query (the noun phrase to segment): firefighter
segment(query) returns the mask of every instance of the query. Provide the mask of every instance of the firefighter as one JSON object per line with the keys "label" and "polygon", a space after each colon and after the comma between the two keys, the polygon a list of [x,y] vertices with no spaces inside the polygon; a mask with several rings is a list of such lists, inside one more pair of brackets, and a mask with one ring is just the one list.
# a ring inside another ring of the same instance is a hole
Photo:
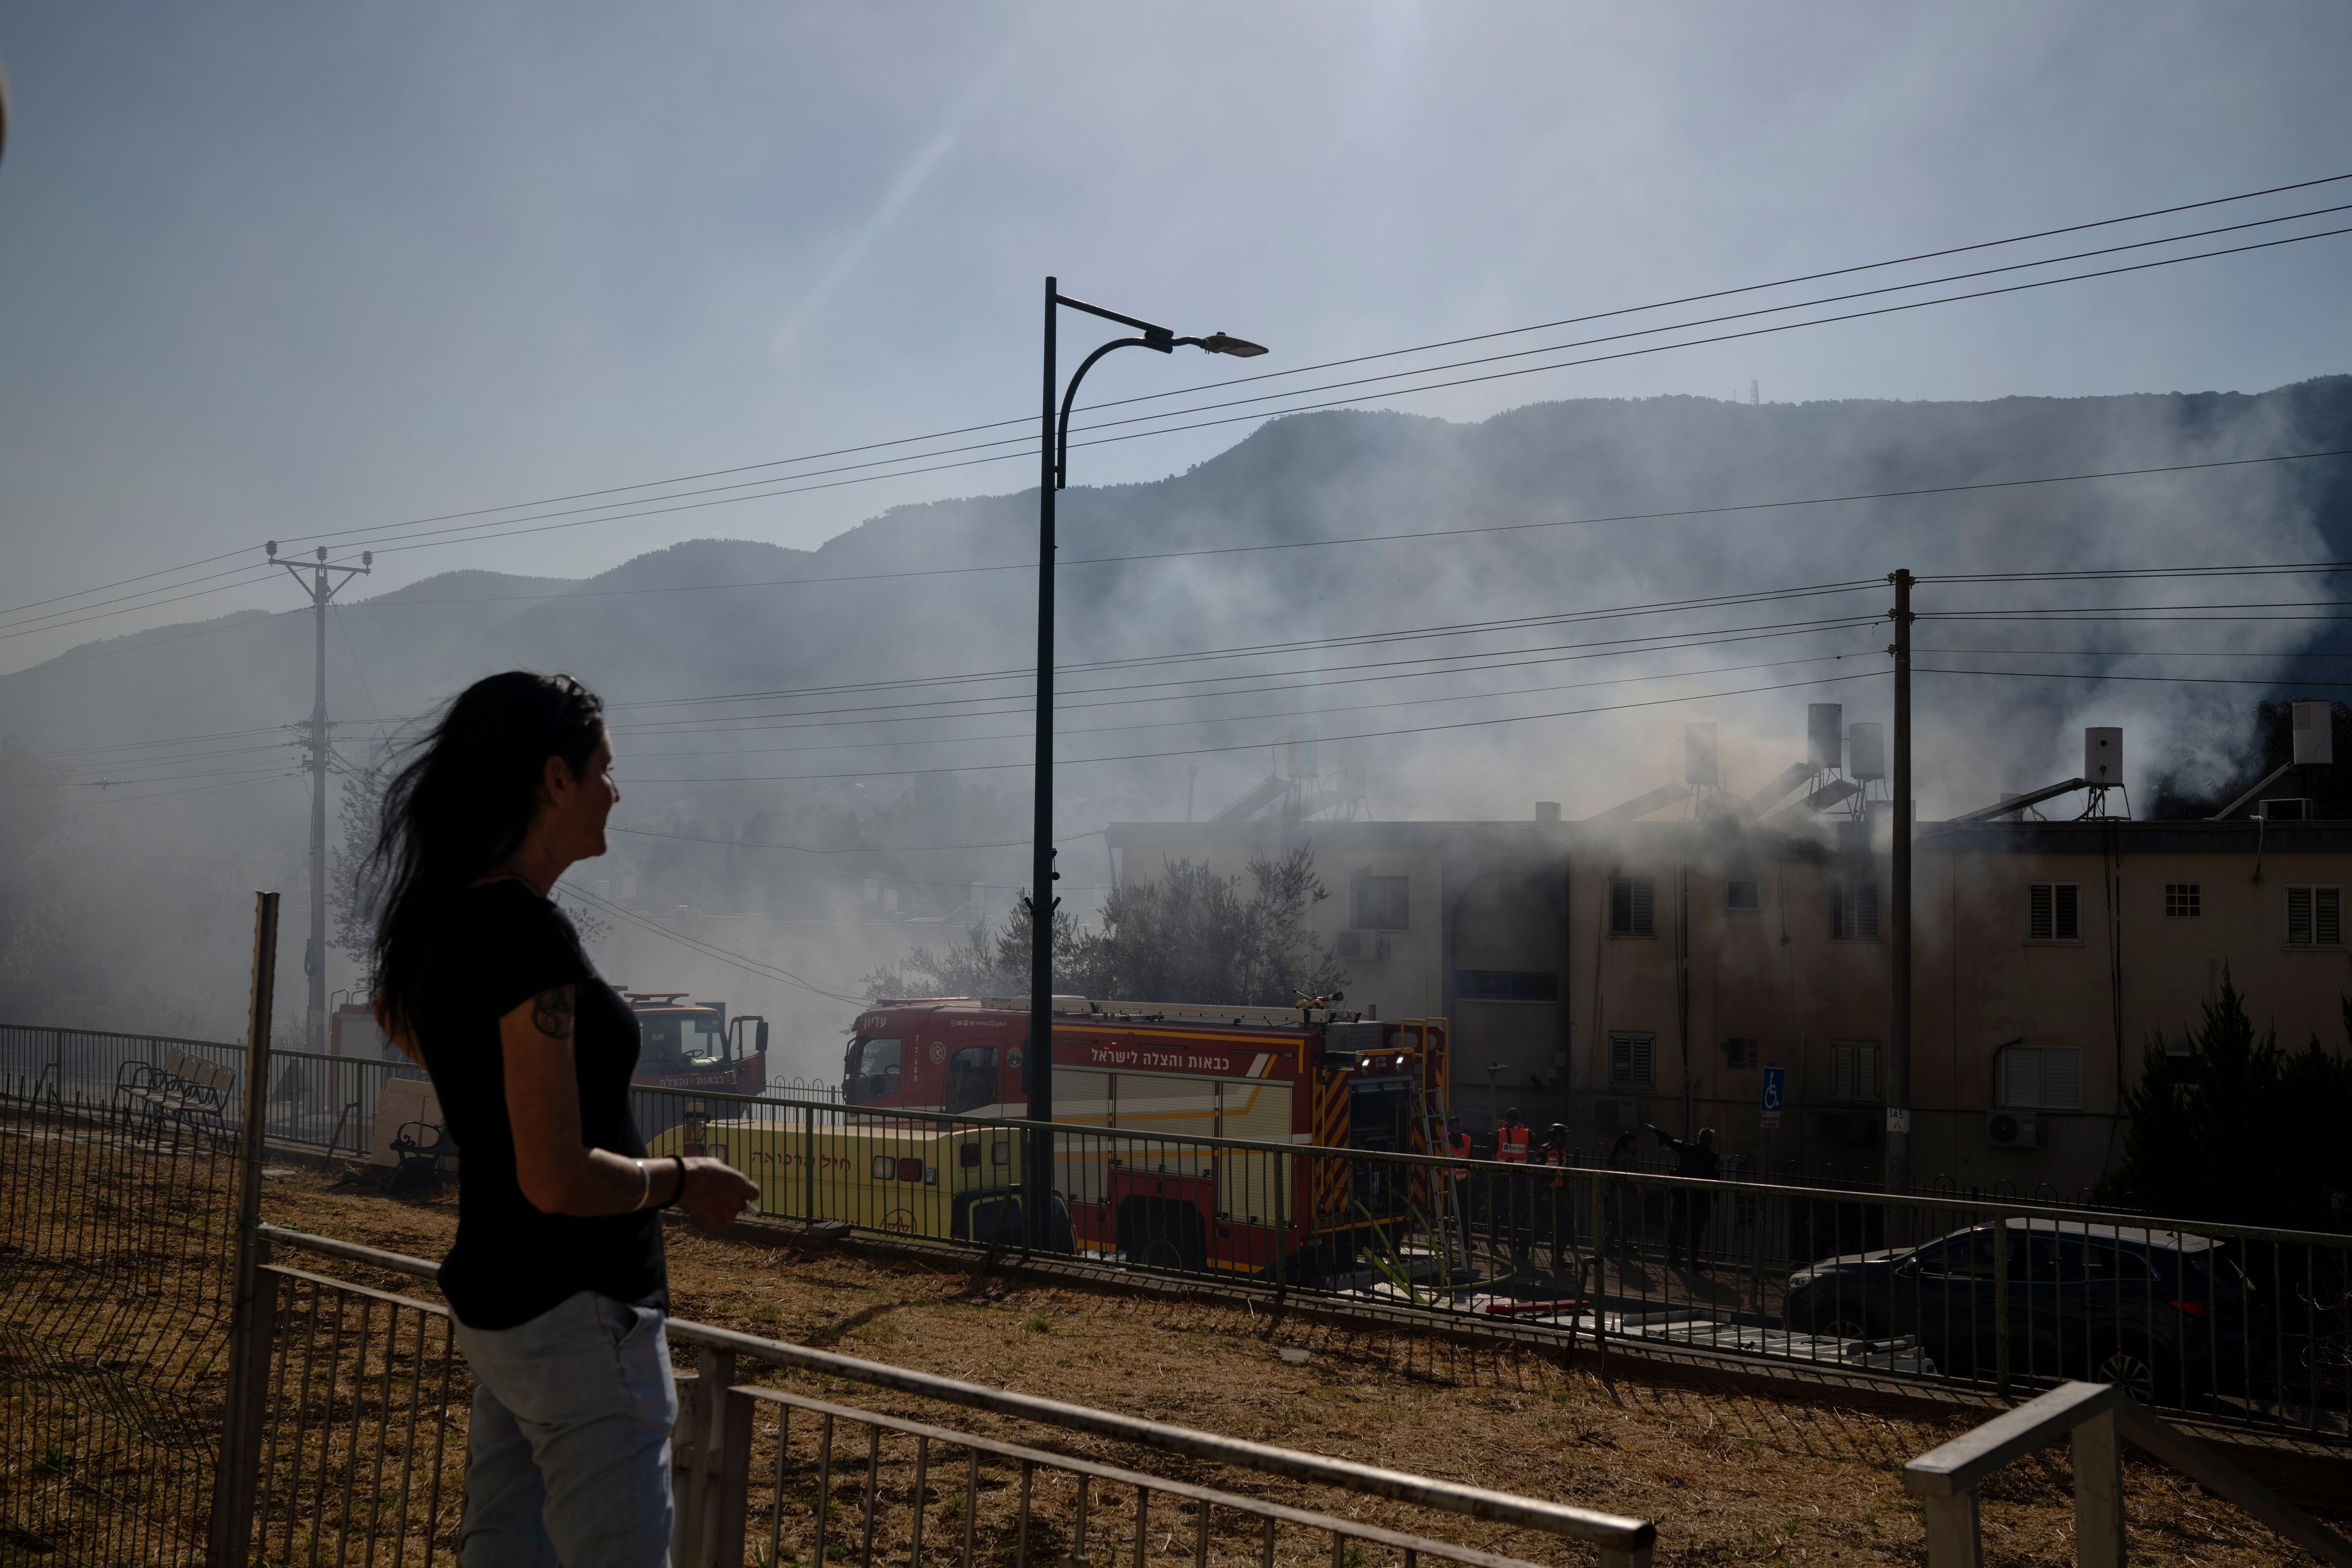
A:
{"label": "firefighter", "polygon": [[1562,1229],[1572,1229],[1572,1213],[1569,1206],[1566,1171],[1570,1160],[1568,1148],[1569,1130],[1564,1123],[1554,1122],[1548,1130],[1536,1162],[1548,1168],[1538,1194],[1539,1205],[1538,1224],[1548,1232],[1550,1267],[1555,1273],[1562,1268]]}
{"label": "firefighter", "polygon": [[[1686,1245],[1688,1265],[1695,1269],[1700,1268],[1698,1254],[1713,1204],[1714,1193],[1706,1189],[1690,1190],[1677,1187],[1673,1194],[1668,1237],[1668,1260],[1670,1268],[1681,1260]],[[1676,1139],[1653,1125],[1649,1129],[1663,1145],[1674,1150],[1677,1157],[1675,1175],[1712,1181],[1719,1175],[1719,1159],[1715,1149],[1716,1132],[1712,1128],[1701,1130],[1696,1140]]]}
{"label": "firefighter", "polygon": [[[1532,1199],[1529,1178],[1525,1173],[1496,1173],[1493,1182],[1494,1197],[1490,1212],[1497,1243],[1507,1243],[1516,1270],[1528,1266],[1530,1248],[1529,1227]],[[1529,1159],[1529,1131],[1517,1107],[1507,1108],[1495,1134],[1495,1160],[1505,1163],[1525,1167]]]}

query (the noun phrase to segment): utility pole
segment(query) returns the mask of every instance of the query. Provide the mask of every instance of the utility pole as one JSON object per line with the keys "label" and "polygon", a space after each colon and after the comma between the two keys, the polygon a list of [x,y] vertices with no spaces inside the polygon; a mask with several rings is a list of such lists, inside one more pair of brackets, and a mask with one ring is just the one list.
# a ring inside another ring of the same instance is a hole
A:
{"label": "utility pole", "polygon": [[362,552],[360,565],[328,564],[326,547],[319,546],[307,581],[304,567],[277,559],[277,542],[267,543],[268,560],[285,568],[312,602],[315,618],[314,706],[308,728],[308,758],[305,765],[312,783],[310,842],[310,931],[304,962],[307,987],[304,1049],[319,1054],[326,1047],[326,978],[325,970],[326,857],[325,797],[329,763],[329,725],[326,699],[326,606],[335,592],[355,576],[372,570],[372,552]]}
{"label": "utility pole", "polygon": [[1894,666],[1891,878],[1891,996],[1885,1184],[1889,1192],[1907,1193],[1910,1180],[1911,1074],[1913,1005],[1913,797],[1911,694],[1912,574],[1905,568],[1889,574],[1895,590],[1893,660]]}

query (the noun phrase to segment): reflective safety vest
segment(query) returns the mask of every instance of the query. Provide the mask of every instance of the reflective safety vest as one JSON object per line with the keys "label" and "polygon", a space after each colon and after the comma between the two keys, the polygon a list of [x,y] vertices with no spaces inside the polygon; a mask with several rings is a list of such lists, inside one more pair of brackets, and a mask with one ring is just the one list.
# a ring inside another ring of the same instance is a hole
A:
{"label": "reflective safety vest", "polygon": [[[1457,1131],[1450,1135],[1447,1141],[1450,1152],[1457,1158],[1467,1159],[1472,1157],[1472,1141],[1468,1134]],[[1449,1173],[1453,1180],[1465,1181],[1471,1175],[1467,1167],[1455,1167]]]}
{"label": "reflective safety vest", "polygon": [[1558,1189],[1565,1184],[1564,1169],[1568,1163],[1568,1157],[1565,1151],[1547,1145],[1541,1152],[1539,1163],[1555,1169],[1547,1184]]}
{"label": "reflective safety vest", "polygon": [[1529,1130],[1524,1126],[1497,1128],[1496,1157],[1499,1162],[1524,1163],[1528,1160]]}

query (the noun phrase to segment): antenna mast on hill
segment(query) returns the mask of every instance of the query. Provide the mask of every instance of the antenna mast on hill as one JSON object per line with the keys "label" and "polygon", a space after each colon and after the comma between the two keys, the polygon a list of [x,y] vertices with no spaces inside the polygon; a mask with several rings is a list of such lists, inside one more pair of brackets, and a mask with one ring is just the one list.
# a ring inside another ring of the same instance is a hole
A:
{"label": "antenna mast on hill", "polygon": [[268,560],[287,569],[294,581],[311,600],[315,616],[314,709],[306,729],[309,756],[305,765],[312,783],[310,844],[310,931],[303,967],[308,980],[305,1022],[305,1050],[322,1053],[326,1045],[325,911],[326,908],[325,792],[329,763],[329,724],[326,702],[326,607],[335,592],[355,576],[371,573],[373,552],[363,552],[358,565],[327,563],[327,548],[320,545],[306,582],[304,567],[278,559],[275,540],[266,545]]}

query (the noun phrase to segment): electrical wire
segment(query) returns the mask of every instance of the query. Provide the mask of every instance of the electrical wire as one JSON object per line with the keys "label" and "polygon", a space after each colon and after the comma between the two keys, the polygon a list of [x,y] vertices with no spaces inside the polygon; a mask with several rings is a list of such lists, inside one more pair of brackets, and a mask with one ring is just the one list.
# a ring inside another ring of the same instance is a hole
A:
{"label": "electrical wire", "polygon": [[[1383,396],[1402,396],[1508,378],[1552,370],[1568,368],[1673,349],[1693,347],[1748,337],[1771,334],[1801,328],[1831,324],[1911,310],[1990,297],[2072,282],[2076,282],[2181,264],[2188,261],[2208,259],[2304,242],[2309,240],[2337,237],[2352,233],[2352,226],[2307,234],[2227,247],[2107,268],[2095,269],[2058,278],[2040,279],[1988,289],[1974,290],[1922,300],[1912,300],[1864,310],[1845,312],[1797,322],[1790,322],[1720,334],[1668,344],[1652,345],[1643,348],[1564,361],[1557,361],[1540,365],[1517,367],[1510,370],[1491,372],[1479,375],[1457,378],[1411,387],[1392,388],[1380,395]],[[576,518],[569,521],[549,521],[542,518],[513,520],[514,526],[505,522],[485,525],[470,525],[467,529],[434,531],[439,532],[463,532],[467,537],[463,541],[446,538],[420,540],[415,531],[380,531],[372,537],[383,540],[405,541],[402,542],[378,543],[378,553],[393,553],[400,551],[430,548],[453,542],[476,542],[487,538],[510,538],[521,535],[588,525],[592,522],[618,521],[698,509],[711,505],[730,504],[746,500],[769,499],[778,496],[805,492],[812,489],[836,488],[839,483],[866,482],[863,480],[841,480],[821,485],[797,484],[792,489],[766,490],[756,496],[733,496],[716,500],[690,501],[628,512],[610,513],[610,507],[589,508],[576,510],[604,511],[611,514],[594,518]],[[1263,410],[1242,416],[1234,416],[1169,426],[1156,430],[1133,432],[1118,436],[1097,436],[1091,439],[1072,441],[1071,445],[1080,447],[1210,427],[1232,423],[1306,412],[1360,401],[1360,397],[1332,399],[1318,403],[1300,405],[1276,410]],[[45,617],[39,622],[0,631],[0,640],[20,635],[29,635],[37,631],[58,629],[61,626],[80,624],[88,620],[104,618],[108,616],[132,613],[133,608],[152,608],[158,605],[215,593],[229,591],[230,587],[247,585],[241,583],[219,588],[203,589],[154,601],[151,604],[110,611],[100,611],[68,619]],[[1646,335],[1660,331],[1686,331],[1693,327],[1764,313],[1772,313],[1785,310],[1815,308],[1819,305],[1862,296],[1837,296],[1832,299],[1770,308],[1768,311],[1741,312],[1736,317],[1713,318],[1703,321],[1676,324],[1673,326],[1643,329],[1635,333],[1615,334],[1606,338],[1584,340],[1585,344],[1615,341],[1627,336]],[[1390,380],[1403,376],[1438,374],[1446,370],[1470,365],[1493,363],[1496,360],[1523,357],[1528,354],[1540,354],[1559,352],[1562,349],[1582,345],[1576,343],[1552,345],[1539,350],[1517,351],[1507,355],[1490,356],[1478,360],[1459,362],[1455,364],[1430,367],[1416,371],[1397,373],[1393,375],[1365,379],[1373,380]],[[999,458],[976,458],[964,462],[934,465],[902,471],[907,474],[934,472],[946,468],[970,466],[974,463],[993,461],[1027,455],[1022,452],[1003,454]],[[1286,393],[1266,395],[1286,397],[1309,395],[1321,391],[1337,390],[1347,386],[1362,384],[1359,383],[1334,383],[1323,386],[1297,389]],[[1166,415],[1150,416],[1154,419],[1184,417],[1191,413],[1232,405],[1231,404],[1203,405],[1195,409],[1172,411]],[[2165,241],[2145,241],[2124,247],[2107,247],[2101,251],[2082,253],[2083,255],[2105,254],[2116,249],[2137,248]],[[1894,289],[1881,289],[1864,291],[1872,294],[1934,285],[1930,283],[1895,286]],[[2013,267],[1988,269],[1991,271],[2010,271],[2021,267],[2053,264],[2046,262],[2020,263]],[[866,476],[866,479],[902,476],[895,475]],[[2343,208],[2317,209],[2326,212],[2339,211]],[[1253,398],[1241,401],[1258,402],[1266,398]],[[2287,221],[2284,219],[2261,220],[2262,222]],[[2295,216],[2317,216],[2314,214],[2290,215]],[[566,514],[557,513],[547,516],[562,516]],[[2241,225],[2232,227],[2252,226]],[[2171,237],[2175,238],[2190,237]]]}
{"label": "electrical wire", "polygon": [[[1329,743],[1490,727],[1715,700],[1878,678],[1883,672],[1864,672],[1714,691],[1530,714],[1423,725],[1318,738],[1321,742]],[[871,770],[801,774],[653,778],[637,781],[646,784],[781,783],[904,776],[941,772],[1002,771],[1033,766],[1027,762],[960,764],[950,770],[937,768]],[[1267,750],[1285,742],[1273,741],[1076,758],[1056,758],[1056,767],[1062,767]]]}
{"label": "electrical wire", "polygon": [[[1223,378],[1190,386],[1078,405],[1078,413],[1187,396],[1213,390],[1589,322],[1958,255],[2339,183],[2352,177],[2347,174],[2048,229],[1741,286],[1369,353],[1315,363],[1285,370]],[[908,437],[653,480],[419,518],[386,528],[457,520],[699,480],[959,437],[988,430],[1027,426],[1034,416],[1026,415]],[[288,537],[298,543],[347,538],[371,530],[360,528]],[[2053,258],[2037,264],[2048,265],[2065,258]]]}
{"label": "electrical wire", "polygon": [[661,925],[651,919],[574,884],[559,884],[560,889],[605,913],[691,950],[758,976],[785,983],[830,999],[863,1005],[866,998],[833,990],[792,972]]}

